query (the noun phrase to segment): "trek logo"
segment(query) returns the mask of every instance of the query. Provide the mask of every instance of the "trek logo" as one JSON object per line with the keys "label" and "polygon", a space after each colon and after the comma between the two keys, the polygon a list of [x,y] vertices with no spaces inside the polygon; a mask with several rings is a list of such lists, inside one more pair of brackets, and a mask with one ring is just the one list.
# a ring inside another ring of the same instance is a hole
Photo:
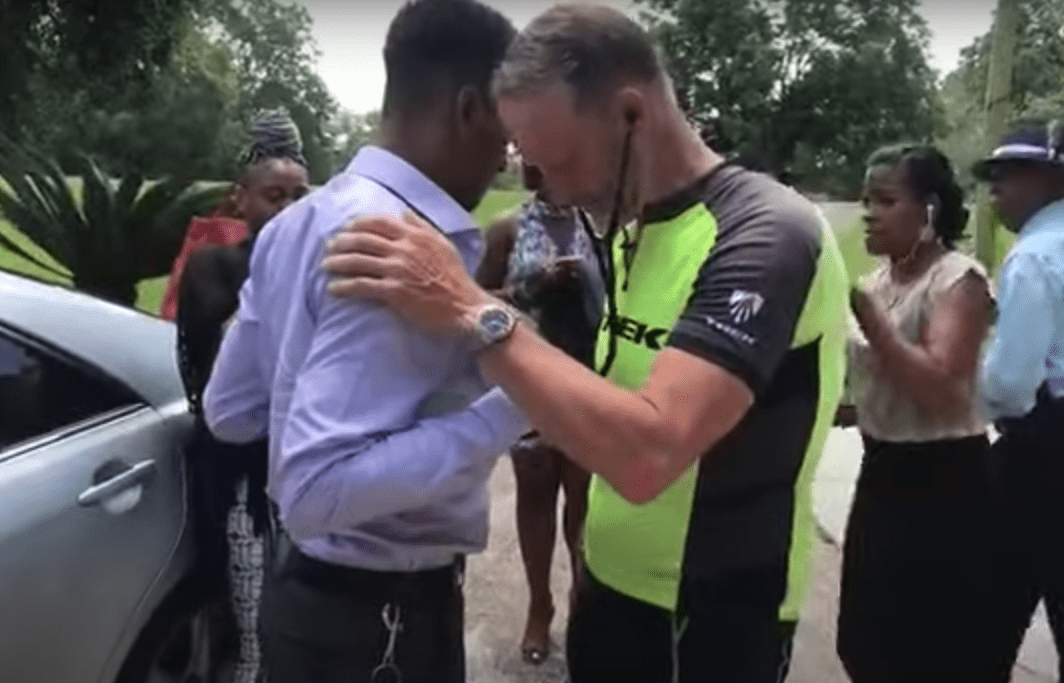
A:
{"label": "trek logo", "polygon": [[735,290],[732,294],[729,300],[729,311],[734,322],[741,325],[757,315],[763,306],[764,300],[760,294],[739,290]]}
{"label": "trek logo", "polygon": [[664,328],[651,328],[647,324],[628,317],[621,316],[607,319],[602,329],[609,330],[611,334],[634,343],[643,345],[652,350],[661,350],[670,331]]}

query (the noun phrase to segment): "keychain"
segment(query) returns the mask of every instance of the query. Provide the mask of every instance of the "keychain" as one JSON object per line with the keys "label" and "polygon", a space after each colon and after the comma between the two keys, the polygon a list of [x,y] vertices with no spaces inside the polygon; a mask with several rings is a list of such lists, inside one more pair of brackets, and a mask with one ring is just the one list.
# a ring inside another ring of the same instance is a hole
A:
{"label": "keychain", "polygon": [[402,678],[401,672],[395,661],[395,647],[398,634],[402,629],[401,614],[398,606],[389,603],[384,606],[382,613],[382,620],[389,633],[387,646],[381,662],[371,673],[370,683],[402,683]]}

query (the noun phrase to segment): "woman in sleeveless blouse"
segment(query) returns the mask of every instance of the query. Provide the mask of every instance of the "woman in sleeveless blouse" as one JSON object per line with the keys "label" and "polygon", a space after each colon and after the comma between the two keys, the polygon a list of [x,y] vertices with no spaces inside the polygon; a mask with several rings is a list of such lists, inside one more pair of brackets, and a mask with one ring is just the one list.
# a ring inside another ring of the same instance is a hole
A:
{"label": "woman in sleeveless blouse", "polygon": [[853,682],[1008,681],[1008,666],[991,655],[987,608],[993,597],[993,555],[990,483],[986,468],[987,430],[976,399],[976,372],[980,347],[990,324],[993,302],[986,272],[978,262],[954,249],[969,217],[950,162],[937,150],[923,145],[882,149],[871,157],[864,192],[868,252],[887,258],[852,294],[854,317],[850,342],[850,390],[865,451],[845,539],[837,648]]}
{"label": "woman in sleeveless blouse", "polygon": [[[534,193],[515,216],[497,221],[488,231],[486,254],[476,277],[481,285],[490,290],[496,290],[536,321],[544,338],[590,366],[605,292],[596,258],[597,243],[577,209],[552,206],[541,188],[542,177],[537,168],[524,166],[524,186]],[[573,569],[572,601],[581,565],[580,538],[586,509],[589,474],[531,433],[514,446],[511,452],[517,485],[517,515],[518,535],[530,593],[530,605],[521,649],[525,662],[541,664],[550,653],[550,629],[554,611],[549,579],[557,527],[557,504],[559,489],[565,490],[564,533]]]}

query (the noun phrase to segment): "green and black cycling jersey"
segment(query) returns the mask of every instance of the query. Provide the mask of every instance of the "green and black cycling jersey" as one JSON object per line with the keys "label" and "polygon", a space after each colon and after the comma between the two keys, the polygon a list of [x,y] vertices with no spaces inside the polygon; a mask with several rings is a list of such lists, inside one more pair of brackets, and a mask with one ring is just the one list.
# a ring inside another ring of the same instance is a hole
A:
{"label": "green and black cycling jersey", "polygon": [[592,479],[584,547],[588,568],[599,581],[624,594],[669,610],[677,610],[681,583],[689,579],[713,580],[745,571],[776,567],[786,573],[787,597],[780,609],[782,619],[797,619],[806,572],[805,563],[814,527],[810,497],[812,480],[841,396],[845,369],[845,333],[849,286],[846,271],[831,229],[815,205],[769,177],[734,166],[722,166],[670,199],[646,207],[639,221],[617,236],[613,246],[615,314],[600,327],[596,351],[599,368],[615,348],[607,375],[614,383],[634,390],[643,386],[657,353],[670,346],[724,368],[747,384],[756,400],[740,424],[653,502],[641,506],[628,503],[599,476]]}

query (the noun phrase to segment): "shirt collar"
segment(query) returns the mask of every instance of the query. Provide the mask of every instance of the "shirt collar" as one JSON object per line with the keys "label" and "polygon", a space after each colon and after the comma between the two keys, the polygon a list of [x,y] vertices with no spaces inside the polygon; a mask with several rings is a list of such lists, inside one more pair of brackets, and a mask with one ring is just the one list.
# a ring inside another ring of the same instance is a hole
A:
{"label": "shirt collar", "polygon": [[457,201],[411,164],[394,153],[376,146],[369,145],[362,147],[348,166],[345,173],[354,173],[378,183],[413,207],[445,234],[464,232],[476,228],[475,220]]}
{"label": "shirt collar", "polygon": [[1064,200],[1058,200],[1046,206],[1029,219],[1020,232],[1019,237],[1022,238],[1047,230],[1059,230],[1064,232]]}

